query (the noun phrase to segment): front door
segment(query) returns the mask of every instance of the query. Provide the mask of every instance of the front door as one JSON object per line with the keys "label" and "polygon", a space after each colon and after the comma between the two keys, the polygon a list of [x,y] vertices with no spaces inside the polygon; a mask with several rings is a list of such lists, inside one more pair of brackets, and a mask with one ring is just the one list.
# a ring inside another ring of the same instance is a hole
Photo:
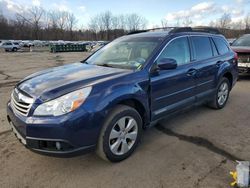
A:
{"label": "front door", "polygon": [[178,65],[176,69],[170,70],[160,70],[151,73],[151,104],[152,120],[156,120],[164,116],[177,110],[190,105],[195,102],[195,77],[196,71],[194,68],[195,64],[191,63],[190,48],[189,41],[187,37],[180,37],[172,40],[165,48],[158,57],[155,62],[156,64],[163,58],[171,58],[176,60]]}

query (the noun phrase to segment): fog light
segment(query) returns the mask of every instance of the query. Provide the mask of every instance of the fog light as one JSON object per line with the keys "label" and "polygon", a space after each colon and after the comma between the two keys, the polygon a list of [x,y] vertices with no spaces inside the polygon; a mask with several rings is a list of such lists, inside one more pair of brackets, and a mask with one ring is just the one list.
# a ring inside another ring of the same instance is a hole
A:
{"label": "fog light", "polygon": [[57,150],[61,150],[61,143],[60,142],[56,142],[56,146]]}

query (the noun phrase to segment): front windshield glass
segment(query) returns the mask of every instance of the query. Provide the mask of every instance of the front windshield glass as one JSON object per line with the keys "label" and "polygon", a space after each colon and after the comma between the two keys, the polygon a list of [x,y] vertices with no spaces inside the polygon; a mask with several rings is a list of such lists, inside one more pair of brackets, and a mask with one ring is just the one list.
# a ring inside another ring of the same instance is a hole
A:
{"label": "front windshield glass", "polygon": [[140,69],[149,57],[158,44],[162,41],[162,38],[156,37],[131,37],[127,36],[116,40],[103,47],[89,58],[84,63],[117,68],[132,69]]}
{"label": "front windshield glass", "polygon": [[250,47],[250,36],[248,35],[249,36],[245,36],[241,37],[234,42],[233,42],[232,46],[246,46]]}

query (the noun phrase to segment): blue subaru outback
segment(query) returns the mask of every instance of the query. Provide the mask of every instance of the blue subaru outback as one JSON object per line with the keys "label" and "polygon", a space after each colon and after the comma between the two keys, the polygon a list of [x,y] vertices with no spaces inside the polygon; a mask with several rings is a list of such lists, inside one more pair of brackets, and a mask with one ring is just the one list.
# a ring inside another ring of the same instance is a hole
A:
{"label": "blue subaru outback", "polygon": [[38,153],[57,156],[70,156],[95,150],[98,155],[104,159],[114,162],[124,160],[133,153],[141,137],[143,128],[150,126],[162,118],[194,105],[205,103],[215,109],[221,109],[226,105],[230,92],[236,82],[238,76],[237,55],[231,49],[222,35],[200,32],[186,31],[176,29],[168,31],[143,32],[124,36],[113,41],[102,48],[83,61],[42,71],[28,76],[16,85],[11,95],[11,99],[7,105],[7,118],[14,132],[20,141],[28,148]]}

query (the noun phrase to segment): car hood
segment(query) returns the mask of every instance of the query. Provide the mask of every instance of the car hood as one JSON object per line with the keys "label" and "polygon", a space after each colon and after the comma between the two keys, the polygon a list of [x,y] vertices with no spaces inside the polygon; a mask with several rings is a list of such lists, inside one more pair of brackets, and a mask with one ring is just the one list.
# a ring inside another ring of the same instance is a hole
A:
{"label": "car hood", "polygon": [[92,85],[132,72],[132,70],[119,69],[115,68],[105,67],[93,65],[89,65],[82,63],[78,62],[78,63],[71,64],[49,69],[31,75],[27,77],[17,84],[17,87],[22,91],[36,99],[40,99],[42,101],[46,101],[58,97],[62,95],[78,89]]}
{"label": "car hood", "polygon": [[231,46],[231,47],[235,52],[240,53],[250,53],[250,47],[246,46]]}

